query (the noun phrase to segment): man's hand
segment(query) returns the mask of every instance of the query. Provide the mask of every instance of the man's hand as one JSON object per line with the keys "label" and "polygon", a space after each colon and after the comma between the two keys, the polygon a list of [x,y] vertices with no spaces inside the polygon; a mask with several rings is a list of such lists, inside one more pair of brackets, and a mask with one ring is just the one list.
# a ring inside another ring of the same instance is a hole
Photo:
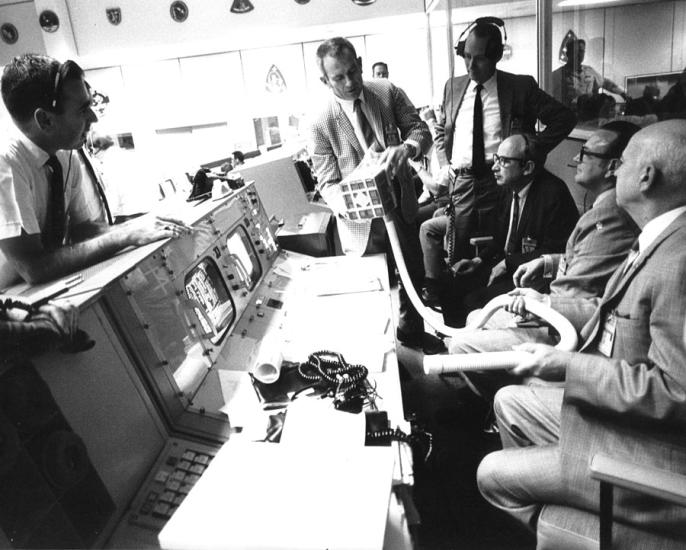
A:
{"label": "man's hand", "polygon": [[405,145],[401,145],[397,146],[392,146],[387,148],[382,154],[380,159],[381,163],[385,165],[384,167],[389,177],[390,178],[394,177],[410,157],[410,147]]}
{"label": "man's hand", "polygon": [[121,231],[125,231],[126,241],[128,245],[139,246],[155,241],[166,238],[178,238],[191,233],[192,229],[183,222],[175,218],[163,216],[157,216],[149,214],[127,222],[121,226]]}
{"label": "man's hand", "polygon": [[492,284],[494,280],[506,274],[507,270],[505,260],[503,259],[494,266],[491,271],[487,285],[488,287]]}
{"label": "man's hand", "polygon": [[521,265],[517,268],[513,276],[513,280],[515,287],[532,287],[537,282],[542,281],[544,269],[544,262],[543,258],[537,258]]}
{"label": "man's hand", "polygon": [[541,302],[546,303],[547,296],[532,289],[528,288],[519,288],[511,291],[507,294],[513,297],[512,302],[505,307],[506,311],[522,317],[526,317],[528,313],[524,304],[524,298]]}
{"label": "man's hand", "polygon": [[532,354],[511,370],[511,373],[518,376],[535,376],[544,380],[555,381],[561,381],[565,379],[566,368],[570,361],[572,353],[560,351],[551,346],[542,344],[532,343],[526,343],[513,347],[514,351],[531,353]]}
{"label": "man's hand", "polygon": [[41,324],[67,341],[71,340],[78,328],[78,320],[79,312],[77,307],[67,302],[62,302],[58,304],[54,302],[50,302],[40,307],[37,312],[30,315],[25,319],[28,321]]}
{"label": "man's hand", "polygon": [[481,264],[482,262],[481,258],[477,257],[471,259],[463,259],[459,260],[449,268],[454,276],[462,276],[469,275],[475,272]]}

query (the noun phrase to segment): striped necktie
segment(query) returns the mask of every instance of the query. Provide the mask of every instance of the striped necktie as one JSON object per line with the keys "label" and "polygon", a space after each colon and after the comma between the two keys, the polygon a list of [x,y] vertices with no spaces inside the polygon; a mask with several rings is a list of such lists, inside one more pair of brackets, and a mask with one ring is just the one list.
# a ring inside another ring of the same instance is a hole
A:
{"label": "striped necktie", "polygon": [[354,100],[353,109],[356,115],[358,124],[364,138],[366,149],[371,149],[376,152],[380,152],[382,149],[379,145],[373,130],[369,122],[362,109],[360,97]]}

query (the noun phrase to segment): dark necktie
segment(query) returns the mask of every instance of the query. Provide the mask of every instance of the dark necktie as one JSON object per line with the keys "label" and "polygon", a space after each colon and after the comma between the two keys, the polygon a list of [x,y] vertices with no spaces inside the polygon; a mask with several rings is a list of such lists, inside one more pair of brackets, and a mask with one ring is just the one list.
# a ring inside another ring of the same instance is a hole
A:
{"label": "dark necktie", "polygon": [[78,149],[78,153],[87,170],[88,173],[97,191],[106,214],[107,220],[109,225],[113,225],[113,220],[102,182],[101,181],[93,166],[88,154],[82,149]]}
{"label": "dark necktie", "polygon": [[511,222],[510,226],[505,251],[507,255],[516,252],[516,240],[519,217],[519,194],[515,192],[513,193],[512,212]]}
{"label": "dark necktie", "polygon": [[475,94],[473,118],[473,133],[472,156],[472,169],[476,175],[481,175],[486,171],[485,152],[483,129],[483,106],[481,96],[481,92],[484,88],[480,83],[475,88]]}
{"label": "dark necktie", "polygon": [[42,233],[42,239],[44,247],[49,250],[54,250],[62,245],[65,237],[65,213],[64,190],[63,171],[60,163],[56,156],[51,155],[46,163],[49,169],[49,173],[48,182],[50,187],[49,192],[47,208],[46,223]]}
{"label": "dark necktie", "polygon": [[372,128],[361,107],[361,100],[358,98],[354,100],[354,111],[356,115],[358,124],[364,137],[366,147],[376,152],[380,152],[381,150]]}

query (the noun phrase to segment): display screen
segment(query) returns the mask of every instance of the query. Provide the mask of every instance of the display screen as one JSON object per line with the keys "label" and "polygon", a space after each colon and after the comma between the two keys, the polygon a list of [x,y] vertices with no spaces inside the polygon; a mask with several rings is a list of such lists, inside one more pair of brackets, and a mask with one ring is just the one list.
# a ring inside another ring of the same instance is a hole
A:
{"label": "display screen", "polygon": [[262,274],[260,263],[254,248],[246,231],[243,227],[239,227],[231,233],[227,239],[227,249],[230,256],[234,261],[239,274],[248,290],[252,290],[259,280]]}
{"label": "display screen", "polygon": [[235,312],[234,305],[227,287],[215,262],[210,258],[205,258],[187,274],[184,281],[185,285],[186,296],[193,301],[195,311],[205,333],[214,335],[210,340],[214,343],[219,341],[227,329],[235,319]]}

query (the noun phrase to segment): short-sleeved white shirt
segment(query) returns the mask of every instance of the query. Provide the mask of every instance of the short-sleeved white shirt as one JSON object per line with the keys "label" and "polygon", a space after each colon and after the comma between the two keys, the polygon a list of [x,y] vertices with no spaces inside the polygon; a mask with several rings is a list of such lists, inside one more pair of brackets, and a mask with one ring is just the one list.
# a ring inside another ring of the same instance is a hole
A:
{"label": "short-sleeved white shirt", "polygon": [[[45,225],[49,198],[49,177],[46,165],[49,155],[24,135],[18,131],[0,146],[0,240],[21,236],[22,229],[26,234],[40,234]],[[80,223],[98,221],[100,214],[100,204],[83,192],[82,173],[78,155],[71,151],[58,151],[56,155],[62,167],[64,178],[66,237],[69,238],[69,228]],[[0,251],[0,290],[18,280],[18,274]]]}

